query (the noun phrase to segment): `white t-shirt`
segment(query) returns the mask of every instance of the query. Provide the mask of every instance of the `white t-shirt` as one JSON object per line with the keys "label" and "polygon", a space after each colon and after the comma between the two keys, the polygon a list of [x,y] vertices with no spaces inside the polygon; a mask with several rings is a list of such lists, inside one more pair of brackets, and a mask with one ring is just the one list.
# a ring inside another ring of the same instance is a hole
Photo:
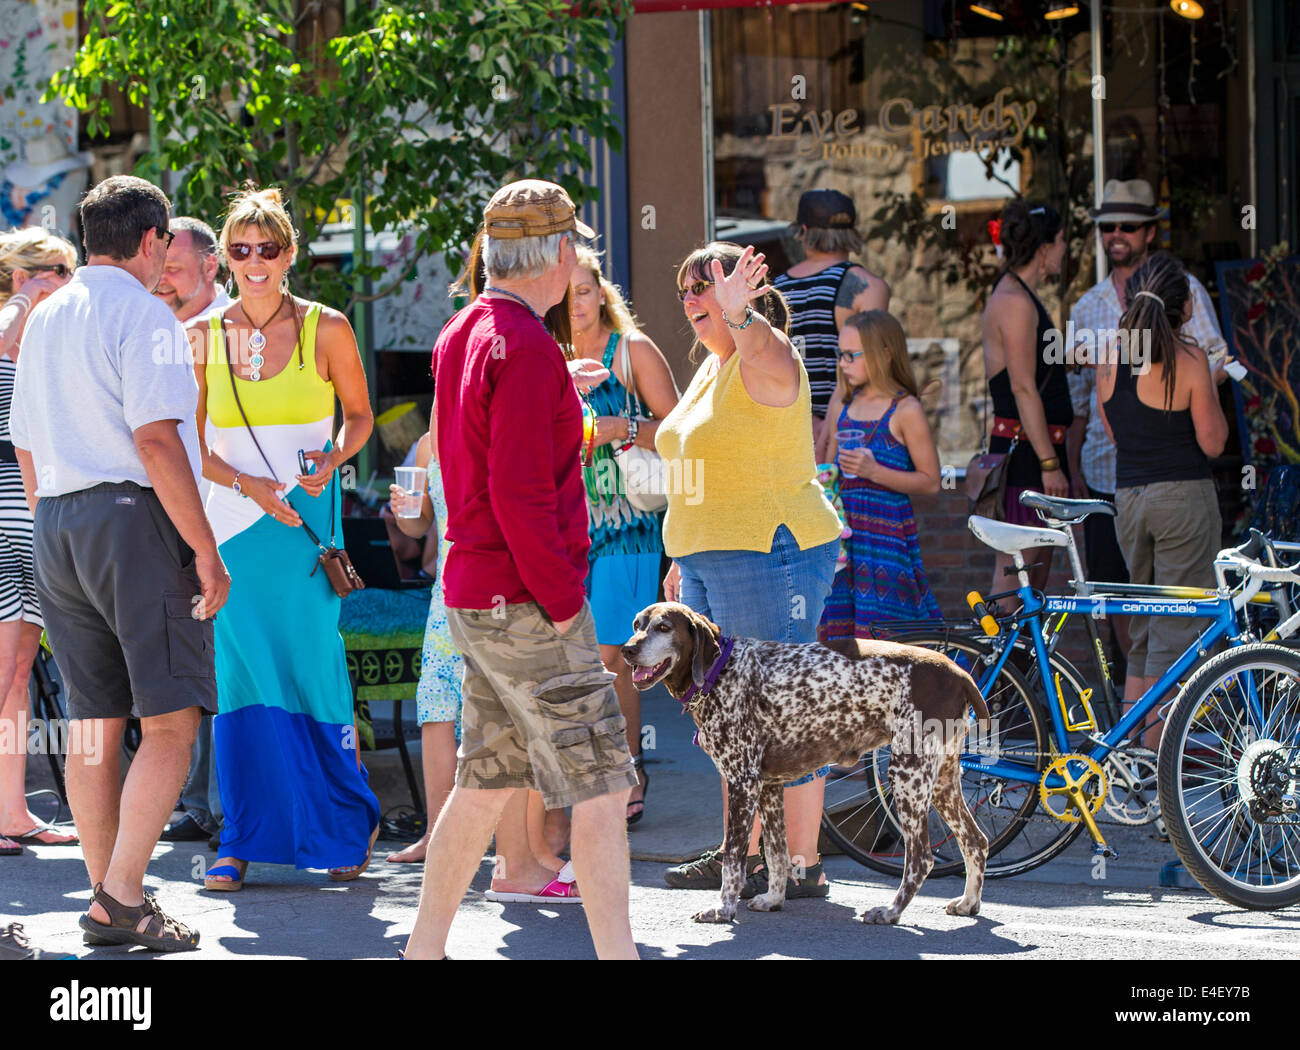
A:
{"label": "white t-shirt", "polygon": [[151,422],[175,419],[196,480],[201,470],[195,423],[198,390],[189,356],[177,350],[188,346],[183,329],[168,307],[126,270],[107,264],[79,268],[69,282],[34,309],[25,328],[18,362],[10,427],[13,444],[32,453],[40,498],[86,490],[102,483],[130,481],[148,488],[152,485],[134,444],[133,431]]}
{"label": "white t-shirt", "polygon": [[224,286],[216,285],[214,299],[206,308],[194,317],[187,320],[186,324],[196,321],[204,321],[213,315],[220,313],[233,302]]}

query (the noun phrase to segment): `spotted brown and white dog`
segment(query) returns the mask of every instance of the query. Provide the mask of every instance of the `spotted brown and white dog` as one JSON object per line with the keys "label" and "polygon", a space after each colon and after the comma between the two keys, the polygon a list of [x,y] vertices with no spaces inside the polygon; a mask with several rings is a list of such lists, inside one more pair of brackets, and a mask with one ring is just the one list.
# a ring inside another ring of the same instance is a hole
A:
{"label": "spotted brown and white dog", "polygon": [[679,602],[651,605],[636,616],[632,637],[621,650],[641,691],[663,680],[672,696],[685,702],[698,727],[698,743],[712,758],[726,782],[728,806],[720,905],[694,915],[699,922],[730,922],[735,918],[749,834],[756,807],[760,810],[770,889],[749,902],[749,908],[766,912],[783,906],[790,867],[785,830],[782,784],[827,764],[854,765],[864,753],[889,745],[893,797],[905,844],[904,876],[891,904],[867,910],[860,918],[866,923],[895,924],[933,867],[927,816],[932,804],[954,833],[966,865],[965,893],[947,905],[948,914],[975,915],[979,912],[988,844],[962,796],[959,758],[965,742],[968,705],[986,725],[989,712],[973,679],[945,656],[919,647],[873,640],[794,645],[745,639],[723,640],[718,626]]}

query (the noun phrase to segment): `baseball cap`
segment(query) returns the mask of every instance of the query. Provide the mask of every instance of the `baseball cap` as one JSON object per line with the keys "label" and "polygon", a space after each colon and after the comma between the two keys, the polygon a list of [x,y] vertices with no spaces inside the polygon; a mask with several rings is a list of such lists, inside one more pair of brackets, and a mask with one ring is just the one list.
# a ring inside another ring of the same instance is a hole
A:
{"label": "baseball cap", "polygon": [[815,189],[804,192],[799,200],[795,224],[808,227],[836,229],[853,229],[856,225],[856,209],[852,199],[843,193],[832,189]]}
{"label": "baseball cap", "polygon": [[544,236],[573,230],[586,239],[594,239],[596,235],[592,229],[577,219],[575,206],[562,186],[542,180],[528,179],[514,182],[503,187],[494,194],[484,211],[484,228],[487,236],[498,239],[515,239]]}

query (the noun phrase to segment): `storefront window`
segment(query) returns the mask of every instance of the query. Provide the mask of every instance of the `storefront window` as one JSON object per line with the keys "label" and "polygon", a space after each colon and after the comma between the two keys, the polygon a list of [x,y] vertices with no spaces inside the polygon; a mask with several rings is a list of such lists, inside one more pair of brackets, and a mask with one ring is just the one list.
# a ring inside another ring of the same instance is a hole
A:
{"label": "storefront window", "polygon": [[1093,79],[1089,14],[1045,22],[1041,5],[1015,4],[1003,23],[981,17],[965,3],[930,0],[923,3],[836,4],[715,11],[711,17],[716,232],[719,237],[762,242],[781,265],[799,260],[798,245],[785,233],[803,190],[829,186],[853,196],[867,244],[860,262],[892,285],[891,311],[905,324],[921,382],[939,377],[945,386],[929,407],[944,464],[963,464],[980,443],[984,425],[985,383],[979,328],[980,312],[1000,269],[986,227],[1011,197],[1045,200],[1064,215],[1070,248],[1061,286],[1045,289],[1043,298],[1059,324],[1070,304],[1096,281],[1093,228],[1086,215],[1094,194],[1094,92],[1101,93],[1106,178],[1145,179],[1168,194],[1174,215],[1164,236],[1211,288],[1213,259],[1239,256],[1250,243],[1240,227],[1238,198],[1249,179],[1247,136],[1227,134],[1233,118],[1247,108],[1234,3],[1211,5],[1198,25],[1148,3],[1106,5],[1102,22],[1103,79]]}

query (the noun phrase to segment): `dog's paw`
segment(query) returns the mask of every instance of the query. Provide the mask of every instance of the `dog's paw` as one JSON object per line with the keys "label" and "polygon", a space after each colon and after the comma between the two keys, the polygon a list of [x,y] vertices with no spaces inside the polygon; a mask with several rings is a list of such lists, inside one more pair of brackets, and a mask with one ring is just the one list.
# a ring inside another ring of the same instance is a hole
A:
{"label": "dog's paw", "polygon": [[784,902],[784,894],[778,894],[770,892],[757,896],[749,901],[747,905],[750,910],[764,912],[780,910]]}
{"label": "dog's paw", "polygon": [[734,922],[735,918],[734,908],[730,913],[721,908],[711,908],[697,913],[692,917],[694,922],[707,923],[729,923]]}
{"label": "dog's paw", "polygon": [[978,916],[981,905],[979,899],[972,903],[968,903],[965,897],[960,897],[949,902],[946,907],[946,913],[950,915],[971,916]]}
{"label": "dog's paw", "polygon": [[900,914],[890,907],[877,907],[864,912],[860,917],[861,921],[868,924],[887,925],[897,924]]}

